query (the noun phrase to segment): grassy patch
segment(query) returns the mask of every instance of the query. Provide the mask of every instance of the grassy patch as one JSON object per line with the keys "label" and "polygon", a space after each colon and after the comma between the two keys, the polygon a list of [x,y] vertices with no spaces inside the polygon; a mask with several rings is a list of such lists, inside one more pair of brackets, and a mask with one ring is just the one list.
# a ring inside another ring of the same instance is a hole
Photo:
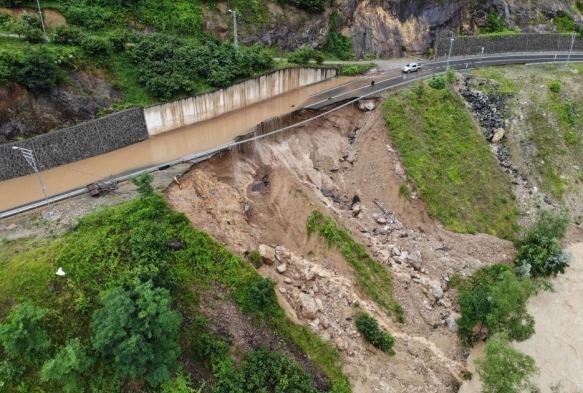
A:
{"label": "grassy patch", "polygon": [[360,75],[365,73],[378,65],[375,63],[367,63],[365,64],[337,64],[340,68],[340,74],[344,76],[353,76]]}
{"label": "grassy patch", "polygon": [[493,67],[488,67],[479,69],[479,74],[483,77],[494,81],[497,83],[490,85],[482,86],[481,88],[483,92],[489,94],[489,93],[504,94],[515,94],[518,92],[518,88],[516,82],[510,79],[506,78],[501,70],[497,68]]}
{"label": "grassy patch", "polygon": [[583,106],[580,102],[580,98],[572,96],[564,91],[567,85],[558,91],[549,91],[546,97],[537,96],[530,108],[527,119],[529,129],[528,138],[536,148],[536,158],[533,163],[542,180],[541,188],[556,198],[562,198],[569,187],[570,169],[573,165],[583,166],[583,160],[580,154],[583,143],[581,132],[583,125]]}
{"label": "grassy patch", "polygon": [[[203,319],[198,310],[201,294],[219,287],[226,301],[237,303],[243,312],[253,315],[258,326],[268,326],[292,351],[305,353],[316,370],[326,376],[331,392],[350,393],[348,379],[342,374],[340,357],[334,349],[305,328],[292,324],[277,303],[272,282],[258,275],[249,262],[233,254],[205,233],[193,228],[183,214],[172,211],[159,195],[142,197],[119,206],[103,209],[81,219],[72,231],[49,243],[29,243],[25,240],[11,241],[3,240],[0,244],[0,323],[5,323],[6,317],[17,304],[27,301],[48,310],[43,322],[51,338],[52,349],[47,354],[54,354],[71,339],[79,338],[84,345],[91,347],[92,333],[90,323],[94,311],[100,308],[99,296],[113,288],[129,288],[137,282],[153,281],[154,286],[170,290],[174,307],[180,312],[183,322],[179,332],[183,350],[183,361],[213,365],[212,374],[218,374],[217,383],[227,383],[230,374],[221,375],[214,367],[214,357],[221,355],[221,367],[234,363],[234,357],[245,356],[240,349],[213,339],[194,339],[205,332]],[[90,352],[96,365],[86,380],[95,390],[116,393],[124,391],[120,379],[116,377],[110,360],[95,352]],[[4,378],[7,369],[0,367],[0,377],[5,383],[2,391],[43,391],[49,393],[61,391],[60,386],[39,381],[39,369],[30,369],[18,380],[9,381]],[[282,353],[272,359],[272,366],[282,375],[293,379],[299,366],[290,363],[289,369]],[[181,249],[173,250],[166,245],[171,239],[181,243]],[[65,278],[54,275],[59,266],[66,272]],[[243,375],[256,381],[254,371],[245,371]],[[298,373],[304,385],[310,383],[305,374]],[[135,380],[145,389],[145,381],[138,376]],[[0,348],[0,361],[7,357]],[[152,388],[149,392],[158,392],[160,388]],[[256,362],[251,360],[251,370]]]}
{"label": "grassy patch", "polygon": [[394,297],[392,279],[389,271],[379,263],[371,258],[366,252],[364,246],[354,241],[346,228],[339,229],[332,218],[324,215],[318,210],[313,210],[307,221],[307,230],[309,235],[315,232],[326,239],[330,247],[335,246],[339,247],[343,255],[355,270],[355,276],[357,284],[363,292],[387,311],[391,313],[399,322],[404,322],[404,317],[403,310]]}
{"label": "grassy patch", "polygon": [[513,238],[517,230],[518,211],[513,201],[510,180],[500,169],[484,138],[478,134],[461,97],[448,89],[439,90],[415,88],[401,91],[388,98],[384,105],[385,118],[389,132],[402,158],[407,174],[416,186],[430,213],[450,230],[458,232],[485,232],[504,238]]}

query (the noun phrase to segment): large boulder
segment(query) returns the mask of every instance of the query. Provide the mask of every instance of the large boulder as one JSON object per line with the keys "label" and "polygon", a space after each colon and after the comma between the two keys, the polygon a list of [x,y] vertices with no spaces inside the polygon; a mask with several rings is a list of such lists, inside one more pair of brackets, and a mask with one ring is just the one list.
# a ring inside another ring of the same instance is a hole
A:
{"label": "large boulder", "polygon": [[272,265],[275,263],[276,259],[275,254],[275,250],[271,247],[267,245],[263,244],[261,244],[258,248],[259,253],[262,258],[264,264],[268,265]]}
{"label": "large boulder", "polygon": [[308,294],[304,293],[300,293],[299,298],[298,297],[299,302],[300,312],[301,316],[307,319],[314,319],[318,310],[318,306],[314,298]]}

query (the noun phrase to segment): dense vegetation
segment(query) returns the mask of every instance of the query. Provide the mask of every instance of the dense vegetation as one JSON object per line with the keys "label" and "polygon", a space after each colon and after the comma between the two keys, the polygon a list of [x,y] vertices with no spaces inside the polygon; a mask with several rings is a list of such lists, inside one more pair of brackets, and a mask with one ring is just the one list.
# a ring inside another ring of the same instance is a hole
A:
{"label": "dense vegetation", "polygon": [[[83,218],[69,234],[26,250],[20,241],[2,243],[0,274],[0,392],[86,392],[90,391],[109,392],[134,391],[171,393],[195,391],[189,374],[193,367],[210,378],[203,391],[222,393],[257,391],[308,392],[327,390],[340,393],[350,391],[347,379],[340,371],[338,353],[304,328],[291,324],[277,304],[274,291],[274,283],[259,276],[247,261],[232,254],[204,233],[193,228],[184,215],[171,211],[161,197],[153,194],[147,175],[135,180],[143,197],[119,206],[99,211]],[[273,332],[281,348],[288,348],[290,353],[305,353],[328,386],[314,384],[313,375],[304,370],[302,365],[276,349],[265,347],[246,353],[223,333],[219,334],[212,329],[212,316],[206,316],[199,307],[199,297],[218,288],[224,301],[236,304],[243,312],[253,316],[257,328]],[[59,266],[66,272],[65,278],[54,274]],[[177,249],[167,246],[171,239],[181,245]]]}
{"label": "dense vegetation", "polygon": [[561,249],[560,242],[565,235],[568,222],[564,214],[547,211],[541,211],[537,220],[516,243],[518,252],[514,260],[514,270],[510,265],[499,264],[483,267],[466,279],[456,276],[451,284],[459,289],[458,301],[462,315],[458,322],[460,335],[466,344],[471,344],[477,340],[487,338],[503,332],[509,340],[524,341],[534,334],[534,319],[528,314],[526,306],[529,297],[536,292],[537,284],[545,285],[544,281],[532,281],[531,278],[543,278],[560,273],[564,273],[571,256]]}
{"label": "dense vegetation", "polygon": [[447,229],[459,232],[483,232],[506,238],[513,238],[517,230],[516,218],[518,214],[508,177],[501,171],[485,140],[476,130],[470,114],[466,111],[462,98],[455,92],[447,88],[439,89],[427,88],[427,82],[419,82],[414,89],[402,90],[388,97],[384,105],[384,113],[389,132],[402,158],[407,174],[426,203],[429,213],[445,225]]}
{"label": "dense vegetation", "polygon": [[316,232],[327,241],[329,247],[335,246],[339,247],[343,255],[355,270],[355,277],[357,284],[364,293],[376,302],[388,312],[392,313],[398,322],[404,322],[404,315],[403,310],[394,297],[392,280],[390,272],[383,266],[373,259],[368,255],[364,246],[354,241],[346,228],[338,228],[332,217],[324,216],[319,210],[313,210],[307,221],[307,228],[308,236]]}

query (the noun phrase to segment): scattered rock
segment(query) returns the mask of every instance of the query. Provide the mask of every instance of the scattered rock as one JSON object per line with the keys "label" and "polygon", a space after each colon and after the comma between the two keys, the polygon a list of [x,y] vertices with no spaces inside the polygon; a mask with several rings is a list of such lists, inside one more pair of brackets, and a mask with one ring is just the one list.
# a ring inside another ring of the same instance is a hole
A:
{"label": "scattered rock", "polygon": [[323,196],[328,197],[330,197],[332,194],[330,190],[322,188],[321,191],[323,195]]}
{"label": "scattered rock", "polygon": [[356,204],[352,206],[352,215],[355,217],[357,217],[360,213],[362,209],[361,205],[360,204]]}
{"label": "scattered rock", "polygon": [[287,277],[285,279],[284,277],[284,282],[287,284],[292,284],[293,282],[293,280]]}
{"label": "scattered rock", "polygon": [[284,263],[285,264],[278,265],[276,268],[277,272],[281,274],[285,273],[287,269],[287,265]]}
{"label": "scattered rock", "polygon": [[456,320],[460,318],[461,318],[461,314],[454,312],[452,312],[446,320],[448,327],[451,332],[457,332],[458,330],[458,326]]}
{"label": "scattered rock", "polygon": [[422,259],[420,251],[416,250],[407,256],[407,259],[410,264],[415,270],[420,271],[422,267]]}
{"label": "scattered rock", "polygon": [[503,128],[498,128],[494,130],[494,135],[492,138],[492,142],[494,143],[498,142],[503,138],[505,131]]}
{"label": "scattered rock", "polygon": [[358,104],[360,109],[364,111],[372,111],[376,106],[376,104],[374,100],[360,100]]}
{"label": "scattered rock", "polygon": [[309,295],[304,293],[299,293],[299,302],[301,314],[304,318],[309,319],[314,319],[318,311],[318,307],[313,297]]}
{"label": "scattered rock", "polygon": [[287,291],[288,290],[284,287],[279,287],[279,292],[282,293],[286,293]]}
{"label": "scattered rock", "polygon": [[444,293],[443,289],[438,285],[433,285],[432,288],[432,293],[434,297],[438,300],[442,298]]}
{"label": "scattered rock", "polygon": [[383,217],[380,217],[376,219],[376,221],[377,223],[382,225],[387,223],[387,219]]}
{"label": "scattered rock", "polygon": [[252,192],[261,192],[263,185],[263,183],[256,183],[258,184],[254,184],[251,189]]}
{"label": "scattered rock", "polygon": [[276,259],[275,250],[271,247],[267,245],[263,244],[259,245],[258,250],[262,258],[264,264],[268,265],[272,265],[275,263]]}
{"label": "scattered rock", "polygon": [[182,249],[182,245],[178,240],[174,239],[172,239],[167,243],[167,247],[175,251],[181,250]]}
{"label": "scattered rock", "polygon": [[317,275],[315,271],[313,270],[307,270],[305,274],[305,280],[307,281],[311,281],[315,279]]}
{"label": "scattered rock", "polygon": [[401,253],[399,249],[397,248],[399,247],[393,246],[391,250],[392,254],[395,256],[399,256]]}

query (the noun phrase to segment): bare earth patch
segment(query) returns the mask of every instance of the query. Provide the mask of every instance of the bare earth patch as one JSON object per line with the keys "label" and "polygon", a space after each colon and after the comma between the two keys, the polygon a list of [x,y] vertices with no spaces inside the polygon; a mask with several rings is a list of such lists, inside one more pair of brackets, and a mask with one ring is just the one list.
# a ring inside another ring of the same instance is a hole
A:
{"label": "bare earth patch", "polygon": [[[329,340],[341,353],[355,392],[454,392],[461,382],[465,356],[456,333],[450,330],[447,319],[455,319],[455,291],[449,290],[447,282],[453,273],[467,274],[485,264],[512,260],[514,250],[511,243],[488,235],[464,235],[447,232],[426,213],[423,203],[413,195],[409,200],[399,196],[399,187],[404,181],[404,172],[387,132],[380,108],[365,113],[354,105],[289,132],[251,143],[239,150],[224,154],[194,168],[166,191],[166,198],[175,209],[185,212],[196,227],[209,232],[240,255],[266,244],[275,255],[274,265],[263,265],[258,272],[277,281],[276,291],[280,302],[292,320],[305,325],[325,340]],[[405,310],[405,324],[397,323],[366,297],[355,285],[352,268],[337,249],[328,249],[324,240],[307,236],[306,221],[313,209],[319,209],[349,229],[355,239],[366,246],[369,254],[392,271],[396,297]],[[356,329],[353,319],[355,302],[377,318],[381,326],[396,337],[396,356],[390,357],[365,343]],[[376,199],[393,214],[388,216],[375,204]],[[360,199],[357,209],[353,205],[354,195]]]}

